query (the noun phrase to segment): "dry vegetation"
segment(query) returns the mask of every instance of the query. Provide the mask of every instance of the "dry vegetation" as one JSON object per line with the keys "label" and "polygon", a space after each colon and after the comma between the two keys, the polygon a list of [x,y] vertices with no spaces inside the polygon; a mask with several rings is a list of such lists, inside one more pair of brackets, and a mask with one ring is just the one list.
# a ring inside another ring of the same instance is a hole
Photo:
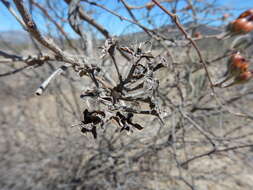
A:
{"label": "dry vegetation", "polygon": [[[200,190],[237,190],[253,188],[253,131],[252,126],[253,112],[252,93],[253,85],[251,81],[226,88],[219,84],[227,68],[227,62],[236,51],[240,51],[244,58],[252,64],[252,36],[242,33],[233,33],[221,40],[221,34],[215,35],[197,34],[199,26],[209,25],[208,15],[216,10],[224,24],[230,10],[205,1],[184,0],[185,7],[178,9],[178,0],[154,1],[141,5],[135,1],[118,0],[117,8],[113,8],[105,1],[72,0],[58,1],[24,1],[17,0],[11,1],[1,0],[17,19],[33,40],[20,49],[21,45],[10,44],[6,46],[1,43],[0,56],[0,99],[1,109],[0,120],[1,124],[0,137],[0,189],[7,190],[37,189],[60,190],[138,189],[181,190],[189,189]],[[122,41],[127,37],[112,37],[105,26],[99,25],[94,19],[97,15],[110,13],[113,20],[120,18],[141,29],[150,41],[134,41],[134,33],[131,38],[124,46]],[[136,11],[143,11],[146,20],[153,22],[160,17],[151,16],[156,2],[161,16],[171,16],[173,27],[169,25],[168,31],[172,31],[173,37],[143,25],[140,18],[136,16]],[[34,21],[26,7],[31,7],[33,14],[41,14],[50,23],[48,33],[53,28],[61,34],[53,38],[40,32],[38,22]],[[71,39],[64,30],[63,23],[70,25],[79,36],[78,40]],[[104,36],[105,40],[92,40],[91,36],[95,37],[95,30]],[[130,16],[125,17],[121,16],[120,8],[126,10]],[[185,26],[189,21],[185,17],[191,17],[192,24]],[[62,6],[67,7],[65,15],[61,10]],[[161,12],[165,6],[167,13]],[[174,13],[181,17],[180,22]],[[86,31],[87,26],[94,28]],[[205,13],[204,18],[199,17]],[[94,10],[100,10],[98,14]]]}

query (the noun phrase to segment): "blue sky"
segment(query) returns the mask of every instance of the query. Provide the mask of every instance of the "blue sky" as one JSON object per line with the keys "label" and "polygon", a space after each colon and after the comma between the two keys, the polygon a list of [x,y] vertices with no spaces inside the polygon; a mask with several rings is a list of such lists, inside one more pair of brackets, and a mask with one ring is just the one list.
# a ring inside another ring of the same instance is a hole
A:
{"label": "blue sky", "polygon": [[[95,19],[114,35],[119,35],[123,33],[134,32],[139,30],[138,27],[133,26],[126,22],[122,22],[119,18],[113,18],[110,14],[103,12],[101,13],[101,8],[92,8],[92,10],[98,12],[94,16]],[[19,24],[8,11],[3,5],[4,4],[0,3],[0,31],[17,30],[22,30],[22,28]],[[242,11],[249,8],[253,8],[253,0],[216,0],[220,6],[226,6],[229,8],[236,9],[232,13],[234,17],[238,16]],[[170,23],[168,16],[163,14],[160,9],[154,8],[151,12],[152,18],[156,18],[154,24],[157,26],[164,24]],[[118,0],[104,0],[98,1],[103,3],[109,8],[113,9],[117,9],[119,6]],[[46,28],[46,23],[42,17],[36,17],[36,10],[35,12],[35,16],[37,24],[42,30]],[[136,4],[140,5],[144,5],[151,0],[126,0],[131,4],[136,5]],[[134,12],[139,19],[145,16],[146,12],[137,10]],[[116,11],[123,16],[129,17],[128,13],[124,9],[120,9]],[[74,36],[74,33],[69,26],[65,25],[65,30],[69,33]],[[62,10],[66,10],[66,14],[67,12],[65,3],[59,3]],[[216,17],[221,15],[215,15],[215,13],[209,16],[210,19],[216,18]],[[179,9],[184,7],[186,5],[183,3],[179,3]],[[144,26],[153,27],[146,22],[143,22]],[[57,2],[61,2],[64,0],[52,0]],[[207,2],[211,2],[211,0],[201,0]],[[43,0],[37,0],[42,3],[43,3]],[[211,24],[220,24],[216,22]]]}

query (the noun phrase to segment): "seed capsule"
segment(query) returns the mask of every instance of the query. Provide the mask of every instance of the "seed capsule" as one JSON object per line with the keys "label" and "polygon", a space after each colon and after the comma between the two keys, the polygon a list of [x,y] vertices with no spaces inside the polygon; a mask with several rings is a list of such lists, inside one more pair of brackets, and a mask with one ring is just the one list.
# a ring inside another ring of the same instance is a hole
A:
{"label": "seed capsule", "polygon": [[229,78],[230,76],[230,78],[235,76],[235,77],[242,73],[246,71],[248,71],[249,66],[249,62],[238,52],[234,54],[233,54],[229,60],[228,63],[228,69],[227,74]]}
{"label": "seed capsule", "polygon": [[232,83],[222,88],[226,88],[234,85],[243,84],[247,82],[251,79],[253,75],[253,71],[247,71],[240,74],[240,75],[236,77]]}
{"label": "seed capsule", "polygon": [[149,10],[151,10],[153,8],[155,4],[152,2],[148,2],[146,5],[146,9]]}
{"label": "seed capsule", "polygon": [[246,11],[241,14],[238,18],[238,19],[241,18],[245,18],[253,15],[253,9],[250,9]]}
{"label": "seed capsule", "polygon": [[244,12],[236,19],[229,24],[227,28],[227,31],[230,32],[230,35],[243,34],[249,33],[249,32],[253,31],[253,9],[250,9]]}

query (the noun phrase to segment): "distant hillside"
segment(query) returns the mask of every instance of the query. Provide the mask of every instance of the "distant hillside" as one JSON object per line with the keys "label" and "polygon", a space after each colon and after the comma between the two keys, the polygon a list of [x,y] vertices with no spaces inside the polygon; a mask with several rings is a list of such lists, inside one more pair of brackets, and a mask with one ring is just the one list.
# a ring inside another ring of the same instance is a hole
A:
{"label": "distant hillside", "polygon": [[0,40],[6,42],[6,43],[17,44],[29,43],[31,40],[27,32],[23,31],[11,30],[10,31],[6,31],[0,32]]}
{"label": "distant hillside", "polygon": [[[173,25],[166,25],[154,30],[152,30],[159,33],[164,37],[167,39],[182,39],[182,35],[177,28]],[[150,40],[150,36],[147,33],[143,32],[138,32],[129,34],[119,36],[120,41],[123,43],[128,44],[137,41],[139,42],[144,41]],[[194,28],[195,33],[196,32],[200,32],[203,35],[214,35],[218,34],[222,32],[222,29],[218,27],[216,27],[205,25],[202,24]],[[188,30],[192,30],[194,26],[193,23],[188,23],[184,25],[187,29],[188,31],[186,32],[191,32]]]}
{"label": "distant hillside", "polygon": [[[1,48],[8,47],[8,45],[13,46],[19,46],[26,47],[23,45],[27,45],[31,43],[31,39],[27,32],[23,31],[10,30],[12,31],[8,31],[0,32],[0,46]],[[126,45],[132,44],[136,42],[141,42],[150,40],[150,36],[146,33],[142,31],[143,32],[139,32],[122,35],[118,37],[121,44],[125,44]],[[174,25],[166,25],[152,31],[158,32],[164,37],[167,39],[181,39],[182,35]],[[212,35],[220,33],[222,29],[205,25],[199,25],[199,26],[195,28],[195,31],[200,33],[204,35]],[[186,23],[185,27],[191,30],[194,25],[192,24],[194,23]],[[96,45],[102,45],[104,42],[104,40],[95,40]],[[59,42],[59,40],[55,39],[54,40],[55,42]],[[71,39],[75,41],[78,39]]]}

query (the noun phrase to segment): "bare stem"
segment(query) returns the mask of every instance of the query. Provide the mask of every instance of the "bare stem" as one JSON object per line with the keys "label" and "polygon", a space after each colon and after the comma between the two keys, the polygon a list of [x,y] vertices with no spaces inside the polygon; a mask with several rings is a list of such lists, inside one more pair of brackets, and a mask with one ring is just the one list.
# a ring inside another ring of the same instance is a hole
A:
{"label": "bare stem", "polygon": [[151,0],[159,7],[167,14],[168,14],[175,23],[178,28],[184,35],[186,39],[190,41],[191,45],[192,44],[196,51],[200,60],[200,61],[204,68],[207,76],[210,83],[210,86],[214,94],[215,92],[213,86],[213,84],[208,70],[205,62],[203,58],[199,48],[198,47],[196,43],[187,33],[183,27],[180,23],[177,15],[172,13],[169,11],[156,0]]}

